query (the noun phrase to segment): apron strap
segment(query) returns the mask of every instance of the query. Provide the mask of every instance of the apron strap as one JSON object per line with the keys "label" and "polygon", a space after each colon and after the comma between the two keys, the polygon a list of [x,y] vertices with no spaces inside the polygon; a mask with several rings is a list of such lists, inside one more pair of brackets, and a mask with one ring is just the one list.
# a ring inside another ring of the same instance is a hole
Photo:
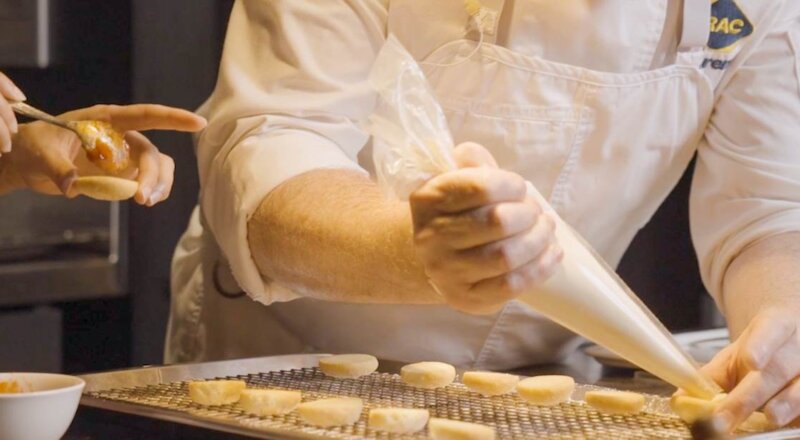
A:
{"label": "apron strap", "polygon": [[711,4],[711,0],[683,0],[683,10],[682,33],[679,48],[680,51],[689,51],[705,47],[708,41],[710,30]]}

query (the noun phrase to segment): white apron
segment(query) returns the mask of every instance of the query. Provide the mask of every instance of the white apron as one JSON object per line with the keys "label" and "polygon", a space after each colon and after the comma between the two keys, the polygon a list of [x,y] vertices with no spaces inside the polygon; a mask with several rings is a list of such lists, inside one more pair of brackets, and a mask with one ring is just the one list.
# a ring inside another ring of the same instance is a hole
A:
{"label": "white apron", "polygon": [[[463,7],[462,0],[429,2],[421,9],[417,0],[391,1],[388,28],[423,62],[423,67],[444,108],[456,142],[475,141],[490,149],[502,167],[516,172],[532,182],[566,221],[579,232],[615,267],[639,228],[643,226],[675,185],[694,154],[714,105],[714,89],[725,73],[707,66],[708,2],[690,0],[696,7],[687,6],[682,45],[675,58],[662,67],[651,68],[669,6],[667,0],[613,0],[609,7],[638,8],[641,21],[630,26],[651,26],[653,37],[625,50],[625,56],[595,56],[578,68],[579,59],[544,59],[549,38],[569,38],[543,25],[567,31],[575,18],[547,2],[517,0],[503,12],[503,1],[483,1],[490,11],[483,43],[453,37],[463,33],[465,23],[454,8]],[[471,369],[505,369],[560,360],[581,342],[576,336],[513,300],[499,314],[473,317],[442,306],[344,304],[306,298],[263,306],[238,291],[210,233],[204,229],[198,209],[178,247],[173,264],[173,302],[166,352],[166,362],[181,362],[313,351],[336,352],[362,352],[400,361],[440,360]],[[512,26],[530,26],[529,34],[499,35],[495,26],[503,20],[513,20]],[[626,31],[617,24],[595,30],[599,38],[624,40]],[[754,0],[747,3],[752,14],[759,9]],[[732,59],[738,53],[735,49],[724,55]],[[610,207],[609,200],[622,201]]]}

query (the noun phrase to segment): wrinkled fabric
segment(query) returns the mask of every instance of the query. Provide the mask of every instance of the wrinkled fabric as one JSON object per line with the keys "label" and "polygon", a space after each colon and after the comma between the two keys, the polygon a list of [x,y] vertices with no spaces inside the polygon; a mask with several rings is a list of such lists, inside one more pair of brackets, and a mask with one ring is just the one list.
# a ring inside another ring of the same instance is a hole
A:
{"label": "wrinkled fabric", "polygon": [[[482,1],[487,10],[482,45],[460,0],[354,0],[330,2],[238,0],[232,13],[217,88],[202,109],[210,124],[197,141],[201,185],[200,214],[195,217],[173,260],[173,303],[167,361],[197,360],[303,351],[366,352],[403,361],[438,359],[464,367],[503,368],[559,360],[577,345],[575,336],[514,301],[496,316],[474,317],[440,306],[345,304],[313,300],[260,276],[247,244],[247,221],[269,191],[296,175],[316,169],[331,168],[370,172],[369,138],[360,128],[376,100],[367,83],[368,71],[388,32],[395,34],[421,64],[441,103],[456,141],[482,142],[503,166],[531,180],[559,213],[615,266],[636,233],[650,218],[696,153],[700,152],[692,196],[692,229],[705,282],[716,299],[720,299],[722,277],[729,263],[746,246],[763,237],[798,228],[800,202],[796,122],[800,114],[797,67],[797,7],[790,2],[735,1],[736,7],[745,12],[753,31],[745,37],[728,34],[713,43],[727,46],[724,52],[703,47],[679,51],[681,2],[664,0]],[[246,297],[222,297],[213,283],[198,280],[216,262],[229,269]]]}

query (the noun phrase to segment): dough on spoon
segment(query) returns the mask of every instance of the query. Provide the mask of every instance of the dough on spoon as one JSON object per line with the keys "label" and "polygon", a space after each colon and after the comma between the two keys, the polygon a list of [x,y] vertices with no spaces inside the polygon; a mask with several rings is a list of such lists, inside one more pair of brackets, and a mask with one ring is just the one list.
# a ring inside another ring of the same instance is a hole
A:
{"label": "dough on spoon", "polygon": [[517,385],[517,391],[518,395],[531,404],[543,406],[550,406],[559,404],[569,399],[575,387],[575,382],[572,377],[561,375],[543,375],[522,379]]}
{"label": "dough on spoon", "polygon": [[133,197],[136,193],[139,187],[138,182],[131,180],[116,177],[106,176],[88,176],[76,178],[72,185],[76,191],[81,194],[94,199],[106,201],[116,201],[125,200]]}
{"label": "dough on spoon", "polygon": [[600,390],[586,392],[585,396],[585,400],[588,405],[601,412],[612,414],[629,415],[640,413],[645,403],[644,395],[638,393],[623,391]]}
{"label": "dough on spoon", "polygon": [[325,374],[337,378],[356,378],[370,374],[377,370],[378,366],[378,361],[374,356],[363,354],[344,354],[325,357],[319,360],[319,368]]}
{"label": "dough on spoon", "polygon": [[242,408],[247,413],[259,416],[267,416],[287,414],[296,408],[300,404],[302,395],[300,391],[265,389],[246,389],[241,392],[241,396],[238,402],[238,406]]}
{"label": "dough on spoon", "polygon": [[346,397],[328,398],[302,403],[297,406],[297,413],[304,422],[310,425],[321,427],[325,427],[351,425],[357,422],[360,417],[363,406],[362,400],[358,398]]}
{"label": "dough on spoon", "polygon": [[406,434],[413,433],[423,430],[428,421],[429,417],[429,411],[424,409],[400,408],[376,408],[369,411],[368,424],[369,428],[380,431],[398,434]]}
{"label": "dough on spoon", "polygon": [[406,365],[401,368],[400,375],[403,381],[410,386],[421,388],[430,389],[445,387],[454,381],[456,374],[456,370],[452,365],[440,362],[419,362]]}
{"label": "dough on spoon", "polygon": [[431,418],[428,423],[428,432],[431,438],[435,440],[495,440],[495,430],[491,427],[473,423],[437,418]]}
{"label": "dough on spoon", "polygon": [[519,377],[515,375],[494,372],[478,371],[464,373],[461,382],[471,390],[485,396],[495,396],[505,394],[512,392],[519,381]]}
{"label": "dough on spoon", "polygon": [[201,405],[209,406],[231,404],[237,402],[240,398],[242,392],[246,387],[246,382],[239,380],[212,380],[208,381],[193,381],[188,383],[188,393],[192,401]]}

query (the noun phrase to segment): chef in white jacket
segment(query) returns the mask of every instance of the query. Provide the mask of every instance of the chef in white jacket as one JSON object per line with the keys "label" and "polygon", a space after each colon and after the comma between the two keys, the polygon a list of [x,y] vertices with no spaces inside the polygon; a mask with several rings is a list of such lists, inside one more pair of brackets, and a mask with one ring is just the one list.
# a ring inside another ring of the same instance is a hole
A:
{"label": "chef in white jacket", "polygon": [[[615,266],[638,229],[644,225],[676,183],[695,153],[698,159],[691,197],[691,226],[704,281],[727,318],[736,341],[705,368],[731,394],[719,410],[719,418],[732,427],[762,405],[775,424],[786,424],[800,415],[800,297],[800,2],[789,0],[484,0],[480,2],[457,0],[239,0],[232,11],[217,88],[202,109],[210,123],[197,142],[202,199],[174,256],[172,313],[166,355],[170,363],[306,351],[363,352],[401,361],[442,360],[465,368],[504,369],[561,359],[575,347],[578,338],[513,300],[553,272],[563,252],[553,238],[551,220],[525,195],[523,179],[531,180],[562,217]],[[370,139],[361,127],[376,99],[366,80],[375,56],[389,33],[396,35],[421,64],[441,103],[456,141],[460,170],[431,179],[404,204],[385,199],[371,178]]]}

